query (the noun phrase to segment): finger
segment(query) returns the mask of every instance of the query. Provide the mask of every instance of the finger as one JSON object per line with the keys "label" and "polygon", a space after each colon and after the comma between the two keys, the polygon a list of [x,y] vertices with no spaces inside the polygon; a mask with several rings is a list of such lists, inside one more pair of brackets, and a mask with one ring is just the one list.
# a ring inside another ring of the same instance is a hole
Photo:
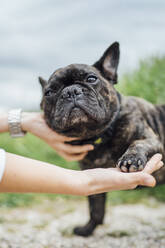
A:
{"label": "finger", "polygon": [[143,186],[154,187],[156,183],[156,182],[155,178],[151,175],[147,173],[145,173],[141,171],[142,172],[128,173],[122,173],[126,176],[125,177],[123,181],[123,183],[127,186],[124,188],[129,189],[133,189],[137,187],[139,185]]}
{"label": "finger", "polygon": [[75,146],[68,144],[61,143],[57,144],[58,148],[59,149],[60,149],[65,152],[72,154],[81,153],[87,152],[94,149],[95,148],[91,145],[89,145]]}
{"label": "finger", "polygon": [[156,181],[154,177],[146,173],[142,173],[140,176],[140,182],[137,184],[143,186],[154,187],[156,185]]}
{"label": "finger", "polygon": [[164,166],[164,164],[161,160],[157,165],[157,170],[158,170]]}
{"label": "finger", "polygon": [[72,137],[60,136],[58,140],[60,141],[67,142],[76,140],[80,139],[76,137]]}
{"label": "finger", "polygon": [[[155,170],[148,174],[151,174],[156,171],[163,167],[164,163],[161,161],[157,163],[154,168],[154,169]],[[145,172],[146,174],[146,171]],[[148,172],[147,171],[147,173],[148,173]]]}
{"label": "finger", "polygon": [[70,161],[79,161],[83,159],[87,154],[88,153],[82,153],[77,155],[73,154],[75,155],[71,154],[73,155],[63,152],[58,152],[65,160]]}
{"label": "finger", "polygon": [[159,164],[162,158],[162,155],[160,154],[155,154],[147,163],[143,171],[144,172],[151,174],[155,171],[159,169],[160,164]]}
{"label": "finger", "polygon": [[57,133],[54,134],[56,135],[55,138],[56,143],[57,141],[66,142],[77,140],[80,138],[74,137],[68,137],[61,135]]}

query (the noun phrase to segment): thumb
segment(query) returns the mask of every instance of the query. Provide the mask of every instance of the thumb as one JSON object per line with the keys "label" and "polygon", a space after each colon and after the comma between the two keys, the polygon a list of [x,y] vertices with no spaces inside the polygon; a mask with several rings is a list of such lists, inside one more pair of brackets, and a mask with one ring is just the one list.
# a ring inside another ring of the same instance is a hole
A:
{"label": "thumb", "polygon": [[141,177],[139,178],[140,182],[139,180],[139,185],[151,187],[154,187],[156,185],[156,181],[154,177],[152,175],[142,172],[141,173]]}
{"label": "thumb", "polygon": [[151,174],[155,171],[159,169],[163,166],[163,162],[161,161],[162,157],[162,155],[160,154],[155,154],[147,163],[143,171],[144,172]]}

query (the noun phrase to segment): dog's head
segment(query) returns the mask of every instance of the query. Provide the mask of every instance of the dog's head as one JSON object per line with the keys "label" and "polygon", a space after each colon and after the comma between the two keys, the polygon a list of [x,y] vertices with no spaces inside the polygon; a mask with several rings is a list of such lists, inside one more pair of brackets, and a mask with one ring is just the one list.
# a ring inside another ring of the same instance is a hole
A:
{"label": "dog's head", "polygon": [[113,85],[117,82],[117,70],[119,59],[119,45],[116,41],[108,48],[100,59],[95,64],[91,66],[83,64],[72,64],[66,67],[56,70],[50,77],[48,81],[41,78],[39,80],[42,86],[43,96],[41,106],[44,111],[45,119],[50,128],[61,134],[72,137],[87,138],[97,135],[102,132],[110,125],[118,111],[120,103],[119,102],[118,95]]}

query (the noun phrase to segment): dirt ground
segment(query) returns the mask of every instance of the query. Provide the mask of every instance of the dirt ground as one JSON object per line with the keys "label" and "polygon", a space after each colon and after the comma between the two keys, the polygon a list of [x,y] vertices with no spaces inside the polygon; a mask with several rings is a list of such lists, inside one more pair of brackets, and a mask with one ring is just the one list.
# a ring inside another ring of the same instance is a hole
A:
{"label": "dirt ground", "polygon": [[60,199],[49,202],[48,201],[43,204],[29,208],[20,208],[12,209],[0,208],[0,248],[99,248],[165,248],[165,204],[155,203],[148,206],[140,204],[132,205],[122,205],[110,207],[110,205],[107,205],[107,212],[104,225],[98,227],[93,236],[87,238],[77,237],[72,234],[72,229],[78,224],[82,224],[86,222],[88,218],[88,210],[86,202],[81,200],[78,201]]}

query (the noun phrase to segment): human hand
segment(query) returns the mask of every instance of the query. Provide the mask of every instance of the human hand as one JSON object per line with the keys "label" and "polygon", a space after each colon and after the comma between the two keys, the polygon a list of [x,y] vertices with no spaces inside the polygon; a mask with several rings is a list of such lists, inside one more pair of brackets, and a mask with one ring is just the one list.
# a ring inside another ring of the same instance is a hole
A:
{"label": "human hand", "polygon": [[43,114],[38,112],[28,113],[23,112],[22,115],[22,120],[21,124],[23,130],[29,132],[43,140],[54,149],[56,150],[56,152],[68,161],[76,161],[81,160],[87,155],[88,151],[93,150],[93,146],[91,145],[86,145],[78,146],[67,144],[64,142],[74,140],[77,138],[71,138],[60,135],[55,132],[48,127],[43,117]]}
{"label": "human hand", "polygon": [[151,175],[154,171],[158,170],[163,166],[163,162],[161,160],[163,155],[159,154],[155,154],[147,163],[145,167],[142,171],[138,172],[126,173],[122,172],[117,168],[101,169],[92,169],[84,171],[84,173],[88,176],[89,180],[89,192],[86,194],[89,195],[96,194],[110,191],[119,190],[135,189],[138,185],[153,187],[155,186],[156,182],[155,178]]}

